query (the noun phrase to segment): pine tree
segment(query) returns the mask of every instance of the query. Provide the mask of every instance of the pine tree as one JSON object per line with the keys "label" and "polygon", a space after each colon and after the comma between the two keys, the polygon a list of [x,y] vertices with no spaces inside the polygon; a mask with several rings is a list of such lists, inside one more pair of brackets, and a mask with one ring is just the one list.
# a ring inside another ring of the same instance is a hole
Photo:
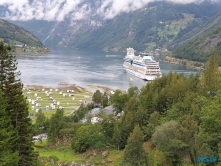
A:
{"label": "pine tree", "polygon": [[142,162],[146,162],[146,157],[145,152],[143,147],[143,143],[144,137],[143,133],[138,125],[134,127],[134,129],[129,138],[128,139],[126,147],[124,152],[123,163],[125,164],[129,164],[133,166],[140,166]]}
{"label": "pine tree", "polygon": [[2,98],[2,93],[0,89],[0,165],[3,166],[14,166],[18,165],[19,158],[18,153],[18,151],[13,151],[13,144],[17,141],[18,137],[18,135],[15,129],[14,130],[11,124],[11,120],[9,116],[7,114],[5,108],[6,110],[6,103],[3,97]]}
{"label": "pine tree", "polygon": [[11,120],[13,128],[18,132],[19,139],[13,144],[13,151],[18,151],[19,159],[18,166],[29,166],[36,165],[37,160],[37,156],[34,151],[33,146],[32,138],[33,134],[32,127],[31,129],[32,124],[30,119],[28,116],[28,105],[25,98],[24,98],[22,90],[23,86],[19,78],[20,74],[17,70],[17,62],[15,56],[12,55],[11,46],[6,46],[0,41],[0,62],[1,66],[0,77],[0,86],[7,104],[6,109],[7,113]]}
{"label": "pine tree", "polygon": [[8,57],[8,52],[11,50],[10,47],[6,47],[2,41],[0,41],[0,89],[3,89],[5,79],[6,79],[5,69],[6,63],[5,63]]}
{"label": "pine tree", "polygon": [[206,64],[205,67],[204,76],[206,89],[211,92],[215,92],[217,90],[218,86],[218,82],[219,66],[219,60],[218,56],[217,51],[213,51],[211,56],[209,60]]}

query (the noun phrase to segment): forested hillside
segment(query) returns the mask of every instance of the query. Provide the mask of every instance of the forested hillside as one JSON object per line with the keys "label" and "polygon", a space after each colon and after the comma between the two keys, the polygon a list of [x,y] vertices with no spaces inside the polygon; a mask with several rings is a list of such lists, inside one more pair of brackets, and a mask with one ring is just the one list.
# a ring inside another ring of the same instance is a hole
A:
{"label": "forested hillside", "polygon": [[[0,19],[0,40],[4,41],[4,43],[7,43],[11,45],[14,50],[18,50],[17,53],[24,53],[26,50],[26,53],[32,53],[34,49],[34,53],[40,53],[49,52],[49,50],[43,46],[42,42],[36,37],[34,36],[29,32],[23,28],[20,27],[10,23],[4,20]],[[28,51],[29,50],[31,51]]]}
{"label": "forested hillside", "polygon": [[175,50],[173,52],[173,57],[181,59],[187,59],[195,61],[206,62],[209,58],[211,50],[216,49],[220,59],[221,57],[221,26],[219,26],[219,27],[204,35],[202,35],[198,37],[196,37],[190,41],[180,46]]}
{"label": "forested hillside", "polygon": [[192,22],[187,29],[182,29],[179,33],[177,37],[174,41],[173,43],[168,46],[168,49],[173,50],[179,46],[180,45],[184,44],[184,43],[189,41],[194,38],[204,35],[212,31],[221,25],[221,15],[220,13],[216,15],[215,16],[208,19],[203,20],[200,24],[196,24],[198,23],[195,21]]}

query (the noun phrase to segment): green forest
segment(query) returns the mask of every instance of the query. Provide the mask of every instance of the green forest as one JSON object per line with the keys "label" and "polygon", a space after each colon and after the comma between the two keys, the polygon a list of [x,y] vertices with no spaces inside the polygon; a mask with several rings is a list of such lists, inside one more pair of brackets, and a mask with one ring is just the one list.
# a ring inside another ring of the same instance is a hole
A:
{"label": "green forest", "polygon": [[211,50],[216,49],[218,53],[218,55],[221,55],[221,28],[220,26],[218,27],[206,34],[195,38],[184,44],[183,44],[173,51],[173,57],[181,59],[186,59],[194,61],[202,62],[206,62],[209,59]]}
{"label": "green forest", "polygon": [[[186,76],[172,72],[146,84],[146,86],[141,89],[134,87],[129,88],[127,92],[117,90],[109,98],[107,93],[101,93],[98,89],[93,95],[91,104],[85,105],[82,104],[74,113],[68,116],[63,115],[65,110],[59,109],[48,119],[41,110],[37,115],[36,123],[32,123],[29,117],[28,106],[26,99],[23,95],[22,90],[23,85],[19,78],[20,73],[17,71],[15,58],[11,53],[11,47],[6,45],[1,42],[0,47],[0,116],[0,166],[23,166],[48,165],[44,158],[36,149],[42,147],[41,142],[39,146],[33,142],[32,137],[38,134],[47,133],[48,137],[46,144],[47,148],[56,149],[59,144],[67,144],[69,148],[73,151],[73,155],[85,154],[89,151],[95,152],[101,156],[94,164],[99,165],[115,165],[115,160],[109,161],[104,153],[108,150],[123,153],[118,159],[118,165],[127,166],[173,166],[184,165],[188,166],[192,165],[196,166],[201,165],[220,165],[221,143],[221,123],[220,119],[221,111],[221,80],[219,68],[219,60],[217,51],[212,51],[208,61],[206,62],[203,74],[199,74]],[[92,123],[92,118],[91,109],[100,103],[103,106],[112,105],[114,109],[114,113],[108,115],[101,111],[97,116],[98,120],[97,123]],[[50,164],[54,166],[59,159],[51,153],[53,160]],[[70,162],[71,158],[65,158]]]}

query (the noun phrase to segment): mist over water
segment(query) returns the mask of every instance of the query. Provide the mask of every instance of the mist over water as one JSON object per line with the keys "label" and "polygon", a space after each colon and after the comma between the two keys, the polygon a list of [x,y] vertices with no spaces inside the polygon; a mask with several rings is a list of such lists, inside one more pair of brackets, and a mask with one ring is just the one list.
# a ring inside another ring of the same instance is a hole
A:
{"label": "mist over water", "polygon": [[[95,85],[101,85],[110,87],[114,89],[118,89],[125,90],[132,86],[136,86],[142,88],[147,82],[144,81],[127,73],[123,67],[123,59],[126,53],[118,52],[108,52],[96,50],[82,49],[58,48],[51,48],[52,53],[44,55],[17,55],[18,64],[18,68],[21,72],[21,79],[24,85],[38,85],[56,87],[60,82],[65,82],[71,84],[75,84],[79,86],[85,87],[92,84]],[[178,73],[183,73],[186,75],[195,74],[197,71],[181,66],[174,65],[160,62],[161,72],[167,74],[171,70]],[[133,81],[130,81],[130,77],[132,77]]]}

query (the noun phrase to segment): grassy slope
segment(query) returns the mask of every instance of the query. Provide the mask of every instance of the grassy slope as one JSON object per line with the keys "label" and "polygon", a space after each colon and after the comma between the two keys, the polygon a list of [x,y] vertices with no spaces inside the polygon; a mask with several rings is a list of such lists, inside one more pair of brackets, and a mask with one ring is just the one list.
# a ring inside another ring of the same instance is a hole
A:
{"label": "grassy slope", "polygon": [[49,158],[53,156],[56,156],[58,159],[57,163],[70,163],[73,161],[77,163],[82,163],[82,164],[87,162],[93,164],[95,164],[99,166],[107,164],[109,166],[118,166],[121,162],[123,155],[123,151],[113,150],[109,150],[109,154],[106,160],[102,160],[101,154],[99,154],[95,156],[91,155],[93,154],[93,151],[92,150],[88,150],[87,152],[79,154],[74,152],[71,148],[71,144],[69,143],[68,143],[65,145],[60,145],[57,147],[48,147],[47,144],[47,140],[43,140],[42,143],[40,141],[36,142],[35,143],[35,149],[38,153],[39,151],[40,158],[41,156],[44,161],[44,165],[45,164],[48,166],[52,166],[51,162],[50,162],[46,159]]}
{"label": "grassy slope", "polygon": [[[58,159],[57,163],[70,163],[73,161],[76,163],[82,164],[86,163],[93,164],[99,166],[104,166],[102,165],[111,166],[120,166],[123,158],[124,151],[122,150],[119,151],[114,149],[109,150],[109,154],[107,158],[106,159],[102,159],[101,154],[97,154],[95,157],[93,154],[93,150],[88,150],[87,152],[83,153],[76,153],[71,149],[71,145],[72,144],[68,143],[65,145],[60,145],[57,147],[47,147],[47,142],[45,139],[42,143],[38,142],[34,143],[37,147],[34,149],[39,152],[39,154],[42,158],[43,159],[44,157],[44,165],[51,166],[53,166],[50,161],[46,159],[54,156]],[[171,163],[167,161],[164,157],[163,153],[160,151],[155,149],[155,151],[151,145],[151,141],[148,141],[143,144],[144,148],[147,153],[148,157],[148,161],[151,166],[155,166],[159,165],[170,166]],[[191,164],[189,163],[184,163],[183,166],[191,166]]]}
{"label": "grassy slope", "polygon": [[[55,156],[59,159],[58,162],[66,162],[70,163],[70,162],[74,161],[78,163],[86,163],[83,161],[85,160],[81,158],[81,155],[78,155],[74,154],[73,150],[70,148],[70,144],[69,144],[62,146],[57,147],[59,148],[49,147],[47,145],[47,140],[43,140],[42,143],[40,141],[36,142],[35,143],[35,149],[38,153],[39,152],[40,157],[44,158],[46,159],[50,157]],[[43,163],[47,163],[48,166],[49,166],[52,164],[46,160],[44,160],[45,162]]]}

